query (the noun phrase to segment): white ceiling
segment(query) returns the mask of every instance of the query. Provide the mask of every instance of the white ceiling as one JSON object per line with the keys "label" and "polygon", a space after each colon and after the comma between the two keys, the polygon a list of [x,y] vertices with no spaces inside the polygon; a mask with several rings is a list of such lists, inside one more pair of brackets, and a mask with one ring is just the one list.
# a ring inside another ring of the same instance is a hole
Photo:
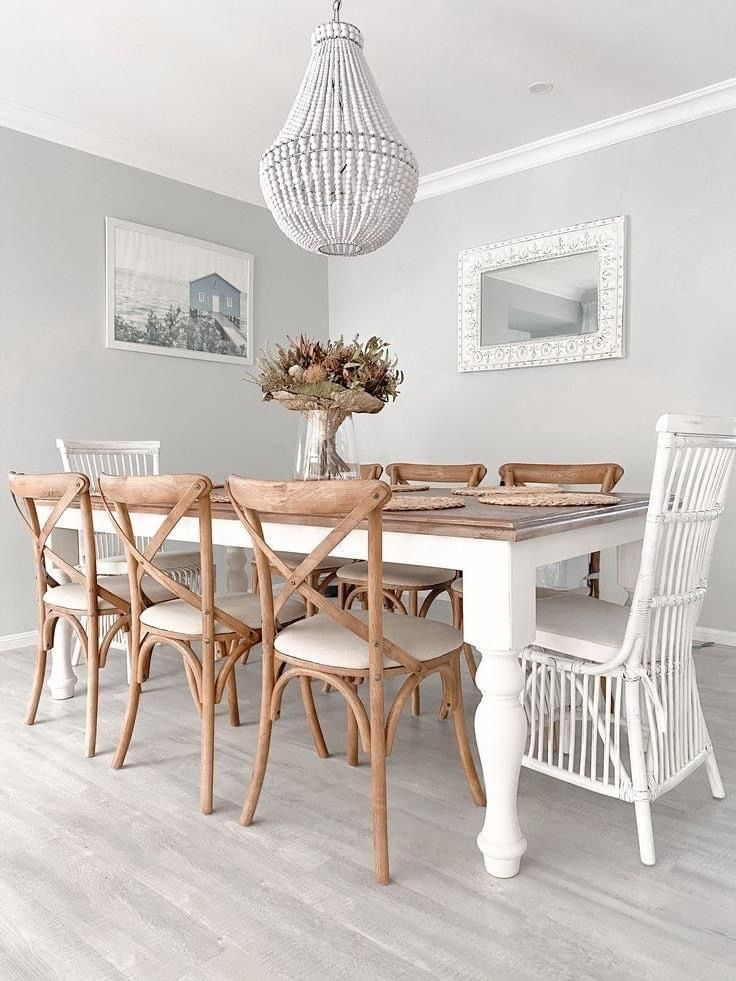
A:
{"label": "white ceiling", "polygon": [[[167,172],[156,160],[175,162],[203,186],[229,189],[245,200],[261,201],[256,170],[261,153],[275,137],[295,95],[309,56],[309,37],[313,26],[331,18],[331,0],[126,0],[125,4],[88,0],[4,0],[0,41],[0,122],[35,131],[12,120],[38,118],[36,131],[80,134],[103,155],[150,162],[150,169]],[[736,34],[736,4],[728,0],[390,0],[344,0],[342,17],[363,30],[367,58],[395,120],[418,159],[424,175],[680,95],[735,75],[733,41]],[[536,80],[551,80],[556,88],[551,95],[530,97],[526,85]]]}

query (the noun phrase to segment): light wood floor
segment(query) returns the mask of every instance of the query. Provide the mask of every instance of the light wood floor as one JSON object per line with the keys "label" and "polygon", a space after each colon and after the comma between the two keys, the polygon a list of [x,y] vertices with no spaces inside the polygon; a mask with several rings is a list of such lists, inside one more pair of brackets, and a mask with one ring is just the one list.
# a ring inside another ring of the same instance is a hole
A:
{"label": "light wood floor", "polygon": [[[103,672],[99,754],[93,761],[82,758],[84,698],[54,703],[45,693],[35,728],[21,724],[31,678],[31,650],[0,655],[0,979],[271,979],[329,979],[736,978],[736,798],[712,801],[703,769],[654,806],[658,865],[650,870],[639,865],[632,808],[523,770],[520,791],[520,815],[530,843],[519,878],[500,882],[485,875],[475,840],[483,815],[470,801],[456,757],[451,727],[436,720],[438,690],[431,682],[423,688],[425,716],[404,719],[388,776],[393,884],[381,888],[371,882],[369,767],[348,768],[344,761],[344,702],[336,693],[316,696],[333,758],[321,762],[313,750],[296,691],[285,699],[257,821],[249,830],[239,826],[238,818],[255,744],[259,663],[239,669],[242,728],[230,729],[224,705],[218,720],[215,812],[207,818],[198,813],[198,727],[180,662],[166,651],[156,657],[126,768],[116,773],[109,766],[124,705],[125,685],[119,653]],[[705,706],[727,790],[736,785],[736,650],[712,647],[697,654]],[[467,683],[469,716],[477,699]]]}

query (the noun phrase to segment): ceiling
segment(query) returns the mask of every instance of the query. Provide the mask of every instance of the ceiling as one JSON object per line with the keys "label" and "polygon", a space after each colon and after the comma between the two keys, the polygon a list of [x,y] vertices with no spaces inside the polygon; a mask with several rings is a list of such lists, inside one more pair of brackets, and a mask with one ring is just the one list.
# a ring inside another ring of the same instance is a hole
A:
{"label": "ceiling", "polygon": [[[0,123],[36,118],[59,135],[75,130],[104,156],[150,160],[150,169],[167,172],[156,160],[178,162],[180,171],[208,188],[227,188],[242,199],[261,202],[257,174],[259,155],[275,137],[297,91],[309,54],[309,37],[313,26],[331,18],[331,0],[126,0],[125,4],[80,0],[3,0],[3,22],[0,34]],[[344,0],[341,19],[356,23],[363,31],[367,58],[391,112],[425,175],[686,93],[735,75],[736,4],[719,0],[455,0]],[[527,94],[529,82],[552,81],[556,89],[544,97]]]}

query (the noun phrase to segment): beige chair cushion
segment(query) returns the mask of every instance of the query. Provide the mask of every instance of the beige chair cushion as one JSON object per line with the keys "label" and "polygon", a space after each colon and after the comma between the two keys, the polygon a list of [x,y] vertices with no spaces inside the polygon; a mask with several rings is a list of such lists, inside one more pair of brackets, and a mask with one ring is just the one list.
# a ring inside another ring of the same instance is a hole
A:
{"label": "beige chair cushion", "polygon": [[[86,586],[75,583],[67,583],[48,589],[45,593],[43,598],[45,602],[58,607],[78,612],[84,612],[87,608]],[[98,581],[100,586],[129,603],[130,599],[129,579],[127,575],[99,576]],[[162,586],[149,576],[144,576],[142,584],[144,592],[149,599],[155,603],[171,600],[173,594]],[[104,599],[100,599],[98,604],[101,611],[116,609],[113,605]]]}
{"label": "beige chair cushion", "polygon": [[[345,559],[327,555],[316,567],[317,570],[323,572],[332,571],[336,571],[347,562]],[[288,566],[294,569],[306,558],[306,554],[294,552],[284,552],[280,551],[276,553]],[[278,573],[274,570],[274,575],[281,575]],[[255,558],[253,561],[255,565]]]}
{"label": "beige chair cushion", "polygon": [[[382,570],[382,582],[384,587],[391,588],[424,589],[445,583],[453,579],[457,573],[453,570],[413,565],[405,565],[397,563],[383,563]],[[348,565],[342,565],[337,574],[338,579],[357,585],[367,584],[368,578],[368,562],[358,562]]]}
{"label": "beige chair cushion", "polygon": [[537,604],[537,621],[536,644],[544,648],[567,655],[599,662],[605,661],[615,656],[621,649],[630,611],[627,607],[575,593],[564,593],[559,596],[542,599]]}
{"label": "beige chair cushion", "polygon": [[[320,613],[285,628],[275,638],[275,649],[284,656],[345,670],[366,670],[368,666],[368,645],[351,631],[337,623],[329,615]],[[462,644],[462,633],[443,622],[400,614],[384,613],[383,622],[384,636],[421,661],[431,660],[458,649]],[[361,611],[352,615],[367,623],[368,613]],[[396,667],[396,662],[386,655],[385,667]]]}
{"label": "beige chair cushion", "polygon": [[[150,607],[141,614],[141,623],[148,627],[164,632],[195,636],[201,635],[202,627],[201,611],[185,601],[177,599]],[[260,595],[253,593],[229,593],[215,596],[215,603],[218,608],[236,618],[248,626],[258,629],[261,623]],[[298,598],[290,598],[279,613],[280,623],[288,623],[305,615],[304,603]],[[215,633],[232,633],[231,627],[220,621],[215,622]]]}

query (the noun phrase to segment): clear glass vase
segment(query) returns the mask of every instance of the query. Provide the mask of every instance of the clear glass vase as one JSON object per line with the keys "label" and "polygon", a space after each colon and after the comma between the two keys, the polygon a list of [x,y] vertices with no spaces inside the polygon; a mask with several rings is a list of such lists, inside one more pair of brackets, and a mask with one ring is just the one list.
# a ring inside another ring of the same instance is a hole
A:
{"label": "clear glass vase", "polygon": [[293,479],[313,480],[355,479],[360,477],[360,471],[354,426],[351,414],[332,409],[304,411],[300,418]]}

